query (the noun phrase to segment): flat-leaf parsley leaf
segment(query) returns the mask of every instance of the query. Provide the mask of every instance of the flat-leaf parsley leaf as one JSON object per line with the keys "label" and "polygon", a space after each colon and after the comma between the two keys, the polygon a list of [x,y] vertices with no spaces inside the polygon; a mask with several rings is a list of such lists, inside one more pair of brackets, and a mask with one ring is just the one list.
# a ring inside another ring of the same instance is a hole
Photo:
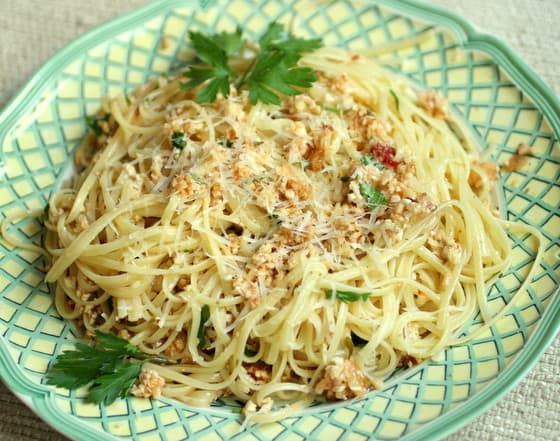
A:
{"label": "flat-leaf parsley leaf", "polygon": [[233,32],[224,32],[210,36],[206,36],[198,32],[191,31],[189,35],[197,57],[205,65],[192,67],[184,72],[184,76],[190,79],[187,83],[180,83],[183,89],[190,90],[202,85],[197,92],[197,102],[214,102],[219,92],[225,97],[229,96],[231,83],[235,83],[237,88],[247,87],[251,103],[262,102],[266,104],[280,104],[279,94],[294,95],[301,93],[298,88],[308,88],[318,79],[312,68],[296,66],[302,54],[319,48],[322,44],[320,39],[305,39],[286,34],[282,25],[272,21],[258,41],[259,50],[243,72],[237,73],[228,63],[228,57],[242,54],[246,45],[239,27]]}
{"label": "flat-leaf parsley leaf", "polygon": [[91,383],[87,398],[87,402],[110,404],[118,398],[126,396],[140,373],[143,365],[146,361],[169,362],[165,359],[150,356],[142,352],[128,341],[110,333],[96,331],[96,342],[94,346],[78,343],[75,350],[66,351],[58,355],[55,362],[47,373],[47,383],[69,389],[74,389]]}

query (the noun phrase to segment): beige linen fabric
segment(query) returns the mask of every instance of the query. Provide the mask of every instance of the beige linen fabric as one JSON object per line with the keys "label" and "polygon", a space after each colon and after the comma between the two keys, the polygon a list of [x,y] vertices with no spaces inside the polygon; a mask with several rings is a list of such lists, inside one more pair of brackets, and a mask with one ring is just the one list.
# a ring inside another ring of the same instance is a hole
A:
{"label": "beige linen fabric", "polygon": [[[91,27],[145,4],[147,0],[0,0],[0,109],[42,64],[58,50]],[[447,438],[446,441],[560,440],[560,338],[557,337],[538,363],[521,383],[483,414]],[[481,29],[504,40],[560,95],[560,0],[429,0],[434,4],[446,7],[469,19]],[[0,382],[0,441],[19,440],[62,441],[66,439],[41,421]]]}

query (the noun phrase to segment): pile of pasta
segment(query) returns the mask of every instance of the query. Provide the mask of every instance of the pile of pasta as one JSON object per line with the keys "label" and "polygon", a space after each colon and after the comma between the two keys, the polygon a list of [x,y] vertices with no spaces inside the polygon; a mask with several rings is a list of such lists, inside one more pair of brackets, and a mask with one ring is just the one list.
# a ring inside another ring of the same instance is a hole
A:
{"label": "pile of pasta", "polygon": [[164,395],[199,407],[224,396],[245,402],[245,413],[260,422],[281,418],[322,397],[337,400],[363,396],[396,370],[429,359],[459,340],[455,336],[478,309],[487,324],[494,319],[486,299],[487,289],[509,265],[511,251],[505,221],[500,221],[493,192],[498,175],[496,165],[483,160],[439,93],[416,91],[407,81],[383,69],[372,60],[338,49],[324,48],[304,56],[299,64],[312,67],[320,79],[299,95],[284,97],[280,106],[249,103],[247,91],[236,91],[211,103],[197,104],[194,92],[179,88],[181,77],[157,78],[125,96],[105,100],[90,134],[76,155],[74,177],[49,200],[46,247],[53,260],[46,281],[56,282],[56,307],[64,318],[75,321],[90,336],[97,330],[112,332],[130,341],[147,354],[158,354],[170,360],[169,364],[148,363],[148,371],[132,392],[142,396]]}

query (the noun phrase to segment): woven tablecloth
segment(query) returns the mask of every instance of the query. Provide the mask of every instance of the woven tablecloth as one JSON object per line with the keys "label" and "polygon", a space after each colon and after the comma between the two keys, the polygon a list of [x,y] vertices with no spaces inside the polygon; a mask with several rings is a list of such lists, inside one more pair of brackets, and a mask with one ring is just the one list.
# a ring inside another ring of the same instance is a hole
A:
{"label": "woven tablecloth", "polygon": [[[94,26],[144,4],[146,0],[0,0],[0,109],[42,64],[67,43]],[[473,440],[487,441],[520,440],[560,440],[560,339],[558,336],[529,374],[510,392],[483,414],[447,438],[446,441]],[[431,0],[430,3],[446,7],[468,18],[481,29],[504,40],[549,84],[556,94],[560,96],[560,0]],[[66,439],[41,421],[0,382],[0,441],[19,440],[62,441]]]}

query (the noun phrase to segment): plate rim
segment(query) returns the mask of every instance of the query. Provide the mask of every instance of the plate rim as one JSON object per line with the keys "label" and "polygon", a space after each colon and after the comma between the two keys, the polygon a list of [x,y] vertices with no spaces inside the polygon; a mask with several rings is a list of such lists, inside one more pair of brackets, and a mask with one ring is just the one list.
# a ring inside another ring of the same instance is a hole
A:
{"label": "plate rim", "polygon": [[[469,20],[442,7],[419,0],[366,0],[371,3],[382,5],[403,15],[437,23],[454,34],[462,48],[466,50],[479,50],[489,55],[495,63],[507,73],[516,87],[530,97],[536,107],[545,117],[557,142],[560,138],[560,100],[538,74],[507,44],[497,37],[479,29]],[[556,287],[548,306],[538,322],[529,340],[504,370],[500,372],[490,385],[474,395],[461,404],[401,438],[405,440],[422,440],[428,437],[441,438],[459,429],[492,406],[516,386],[535,365],[560,331],[560,286]],[[15,121],[28,110],[28,106],[42,91],[49,81],[50,73],[58,72],[60,66],[74,58],[77,51],[87,49],[110,39],[164,12],[179,6],[196,6],[197,0],[156,0],[96,26],[67,44],[48,59],[6,103],[0,113],[0,140],[4,140],[11,127],[10,122]],[[52,412],[45,403],[54,398],[54,391],[26,380],[7,351],[6,338],[0,334],[0,379],[20,400],[45,422],[60,433],[72,439],[82,439],[78,436],[89,436],[94,432],[101,440],[114,441],[117,437],[89,425],[76,425],[65,412]],[[215,0],[199,0],[199,8],[210,8]]]}

